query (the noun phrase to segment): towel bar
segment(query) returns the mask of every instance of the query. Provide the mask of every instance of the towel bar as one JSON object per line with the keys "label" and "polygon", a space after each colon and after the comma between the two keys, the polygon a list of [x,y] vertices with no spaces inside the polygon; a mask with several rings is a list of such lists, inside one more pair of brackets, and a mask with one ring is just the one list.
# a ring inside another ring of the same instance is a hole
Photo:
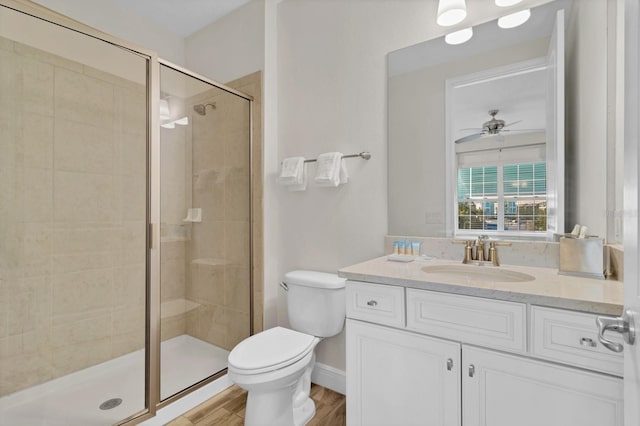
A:
{"label": "towel bar", "polygon": [[[359,157],[363,159],[368,160],[372,157],[370,152],[362,152],[358,154],[343,155],[342,158],[355,158]],[[304,162],[307,163],[311,162],[315,162],[318,160],[316,159],[305,159]]]}

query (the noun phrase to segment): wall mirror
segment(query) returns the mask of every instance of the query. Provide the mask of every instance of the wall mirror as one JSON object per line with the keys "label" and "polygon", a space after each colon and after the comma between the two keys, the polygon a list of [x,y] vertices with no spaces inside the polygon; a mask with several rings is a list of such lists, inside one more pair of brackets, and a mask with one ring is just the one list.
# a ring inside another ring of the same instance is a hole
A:
{"label": "wall mirror", "polygon": [[[579,2],[556,0],[531,9],[531,17],[524,25],[510,29],[499,28],[496,20],[474,26],[472,40],[460,45],[447,45],[442,37],[392,52],[388,56],[389,171],[388,232],[393,235],[426,236],[450,236],[488,234],[507,239],[550,239],[579,222],[585,222],[595,234],[613,241],[620,238],[621,230],[615,214],[622,208],[621,169],[621,141],[614,129],[622,111],[614,111],[621,97],[616,90],[616,73],[619,50],[615,41],[619,30],[616,18],[621,12],[605,2]],[[598,168],[597,176],[589,176],[588,169]]]}

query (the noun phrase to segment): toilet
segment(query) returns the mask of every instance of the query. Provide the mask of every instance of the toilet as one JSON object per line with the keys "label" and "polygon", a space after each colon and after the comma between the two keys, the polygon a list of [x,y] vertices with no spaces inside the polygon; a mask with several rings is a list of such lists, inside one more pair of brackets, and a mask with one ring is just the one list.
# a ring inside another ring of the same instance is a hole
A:
{"label": "toilet", "polygon": [[245,416],[245,426],[267,425],[272,426],[303,426],[315,416],[315,404],[309,396],[312,372],[315,362],[315,348],[322,339],[339,334],[344,327],[345,315],[345,279],[329,273],[299,270],[286,273],[282,286],[287,290],[288,318],[292,328],[275,327],[249,337],[238,344],[230,353],[228,359],[228,375],[233,382],[248,392]]}

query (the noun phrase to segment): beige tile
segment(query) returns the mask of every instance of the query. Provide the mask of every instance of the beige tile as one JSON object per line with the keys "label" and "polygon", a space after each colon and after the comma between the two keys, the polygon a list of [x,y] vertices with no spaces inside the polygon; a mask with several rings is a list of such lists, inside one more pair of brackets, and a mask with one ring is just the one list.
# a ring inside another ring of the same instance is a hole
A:
{"label": "beige tile", "polygon": [[13,51],[14,47],[14,41],[4,37],[0,37],[0,49],[2,49],[8,51]]}
{"label": "beige tile", "polygon": [[96,340],[60,347],[52,351],[52,368],[54,377],[59,377],[70,373],[108,360],[111,356],[111,338],[103,338],[105,339]]}
{"label": "beige tile", "polygon": [[183,259],[174,259],[161,262],[161,297],[162,301],[184,298],[186,293],[185,282],[185,264]]}
{"label": "beige tile", "polygon": [[113,134],[111,130],[100,127],[63,119],[55,119],[55,151],[54,155],[56,170],[61,171],[66,171],[107,174],[113,174],[114,170]]}
{"label": "beige tile", "polygon": [[225,268],[224,304],[224,306],[245,313],[249,313],[250,309],[250,302],[249,298],[250,294],[250,279],[249,268],[235,267],[231,266]]}
{"label": "beige tile", "polygon": [[250,335],[250,323],[249,314],[229,309],[225,309],[225,315],[227,322],[227,332],[225,348],[230,350]]}
{"label": "beige tile", "polygon": [[89,221],[100,222],[112,222],[115,218],[113,201],[114,197],[114,186],[113,177],[108,175],[71,172],[56,171],[54,175],[54,219],[58,222],[85,222]]}
{"label": "beige tile", "polygon": [[24,163],[25,167],[36,168],[45,168],[49,169],[53,168],[54,125],[54,121],[52,117],[35,114],[25,114],[23,119],[25,124],[22,128],[23,134]]}
{"label": "beige tile", "polygon": [[200,174],[194,186],[195,191],[194,192],[193,205],[202,208],[202,219],[204,222],[224,220],[226,210],[225,195],[226,185],[222,182],[212,182],[206,185],[201,185],[200,178],[205,175]]}
{"label": "beige tile", "polygon": [[137,176],[123,176],[121,180],[121,185],[119,190],[119,194],[122,198],[121,215],[122,220],[127,221],[142,221],[146,219],[146,203],[147,199],[146,194],[147,192],[146,177],[139,175]]}
{"label": "beige tile", "polygon": [[38,223],[24,223],[22,230],[22,253],[24,265],[36,265],[44,263],[49,263],[50,259],[52,243],[51,232],[48,224]]}
{"label": "beige tile", "polygon": [[88,253],[58,254],[54,253],[51,258],[53,267],[52,269],[54,274],[58,274],[65,273],[96,269],[114,268],[119,265],[120,251],[102,251],[104,252]]}
{"label": "beige tile", "polygon": [[192,253],[193,259],[205,258],[220,259],[225,259],[225,234],[226,224],[221,221],[205,221],[205,222],[194,224],[192,238]]}
{"label": "beige tile", "polygon": [[222,306],[224,303],[224,281],[225,277],[224,270],[224,266],[196,265],[191,265],[192,271],[192,280],[187,285],[187,299],[210,305],[218,305]]}
{"label": "beige tile", "polygon": [[163,341],[182,335],[186,333],[186,319],[184,315],[178,315],[171,317],[163,318],[161,322],[161,340]]}
{"label": "beige tile", "polygon": [[46,328],[49,323],[51,315],[51,287],[48,277],[39,277],[35,278],[26,278],[15,281],[9,292],[7,308],[7,332],[9,336],[16,335],[20,335]]}
{"label": "beige tile", "polygon": [[200,339],[221,347],[226,348],[227,320],[225,316],[224,308],[217,306],[206,305],[208,306],[202,306],[197,309],[198,321],[196,332],[193,336]]}
{"label": "beige tile", "polygon": [[49,360],[39,355],[20,355],[6,359],[7,365],[11,365],[11,368],[6,368],[0,369],[0,395],[3,395],[27,388],[51,379],[54,377],[52,369]]}
{"label": "beige tile", "polygon": [[98,270],[82,271],[65,274],[59,274],[53,278],[53,315],[59,315],[96,311],[109,308],[113,299],[113,289],[114,269]]}
{"label": "beige tile", "polygon": [[174,260],[179,259],[185,262],[185,241],[166,241],[161,243],[161,262],[164,262],[168,260]]}
{"label": "beige tile", "polygon": [[78,72],[82,72],[82,64],[69,60],[53,54],[19,42],[15,42],[14,49],[16,53],[25,58],[31,59],[38,62],[41,62],[46,64],[64,68]]}
{"label": "beige tile", "polygon": [[23,199],[24,204],[22,214],[23,220],[30,222],[51,222],[53,218],[52,214],[53,200],[53,173],[52,169],[24,168],[24,192]]}
{"label": "beige tile", "polygon": [[143,86],[140,86],[139,90],[132,90],[129,88],[117,88],[114,90],[118,91],[118,97],[121,101],[121,104],[117,105],[117,110],[122,120],[122,131],[125,133],[141,135],[146,135],[147,129],[147,104],[146,93]]}
{"label": "beige tile", "polygon": [[112,128],[114,117],[114,89],[112,85],[85,75],[63,69],[56,69],[55,78],[55,104],[56,118],[71,120],[104,128]]}
{"label": "beige tile", "polygon": [[111,332],[111,316],[108,312],[82,321],[77,321],[68,323],[53,325],[51,332],[51,345],[52,349],[56,350],[60,348],[73,346],[79,344],[105,340],[110,338]]}
{"label": "beige tile", "polygon": [[132,334],[138,334],[144,342],[145,328],[145,306],[142,305],[130,307],[118,308],[113,309],[111,316],[111,327],[106,329],[111,332],[113,337],[123,335]]}
{"label": "beige tile", "polygon": [[111,357],[114,358],[145,348],[145,335],[144,330],[139,331],[137,330],[132,332],[120,334],[112,336],[112,353]]}
{"label": "beige tile", "polygon": [[122,252],[122,265],[136,265],[144,263],[146,260],[146,222],[142,221],[133,222],[123,222],[121,239],[120,243]]}
{"label": "beige tile", "polygon": [[21,63],[19,57],[12,52],[4,50],[0,50],[0,92],[3,96],[0,96],[0,109],[4,110],[3,113],[7,114],[9,111],[14,112],[16,103],[20,101],[21,91]]}
{"label": "beige tile", "polygon": [[227,207],[226,211],[225,220],[230,221],[248,221],[250,217],[250,198],[249,177],[247,172],[247,174],[228,179],[226,183],[225,198],[225,203]]}
{"label": "beige tile", "polygon": [[122,174],[126,175],[141,176],[146,177],[147,153],[147,143],[145,135],[141,134],[123,132],[118,135],[118,139],[120,143],[121,149]]}
{"label": "beige tile", "polygon": [[121,266],[115,273],[113,300],[113,307],[144,307],[146,298],[146,266],[144,262],[139,264],[127,265]]}
{"label": "beige tile", "polygon": [[117,251],[121,253],[122,249],[122,243],[124,232],[122,228],[97,228],[77,229],[71,228],[67,229],[63,228],[53,229],[53,239],[52,250],[57,254],[96,253],[106,251]]}
{"label": "beige tile", "polygon": [[233,265],[242,266],[248,264],[250,251],[249,250],[250,243],[249,238],[249,226],[248,222],[232,222],[225,222],[226,226],[225,241],[225,255],[227,260]]}
{"label": "beige tile", "polygon": [[239,131],[229,134],[225,139],[225,145],[224,149],[225,157],[225,167],[239,167],[248,168],[249,162],[250,161],[249,150],[250,145],[249,130],[247,126]]}
{"label": "beige tile", "polygon": [[21,96],[23,111],[28,112],[36,113],[49,116],[53,115],[54,75],[54,70],[51,65],[35,60],[28,58],[22,58],[21,62],[22,78],[22,96]]}

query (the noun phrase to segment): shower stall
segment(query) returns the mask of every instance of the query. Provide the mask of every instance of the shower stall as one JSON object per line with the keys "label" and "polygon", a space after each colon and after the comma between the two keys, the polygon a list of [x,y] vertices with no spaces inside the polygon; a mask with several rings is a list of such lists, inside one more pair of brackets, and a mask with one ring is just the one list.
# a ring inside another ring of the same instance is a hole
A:
{"label": "shower stall", "polygon": [[154,52],[138,48],[23,0],[0,0],[0,425],[91,425],[132,424],[154,416],[157,410],[226,374],[227,354],[236,343],[250,335],[253,327],[252,178],[252,97],[157,58]]}

